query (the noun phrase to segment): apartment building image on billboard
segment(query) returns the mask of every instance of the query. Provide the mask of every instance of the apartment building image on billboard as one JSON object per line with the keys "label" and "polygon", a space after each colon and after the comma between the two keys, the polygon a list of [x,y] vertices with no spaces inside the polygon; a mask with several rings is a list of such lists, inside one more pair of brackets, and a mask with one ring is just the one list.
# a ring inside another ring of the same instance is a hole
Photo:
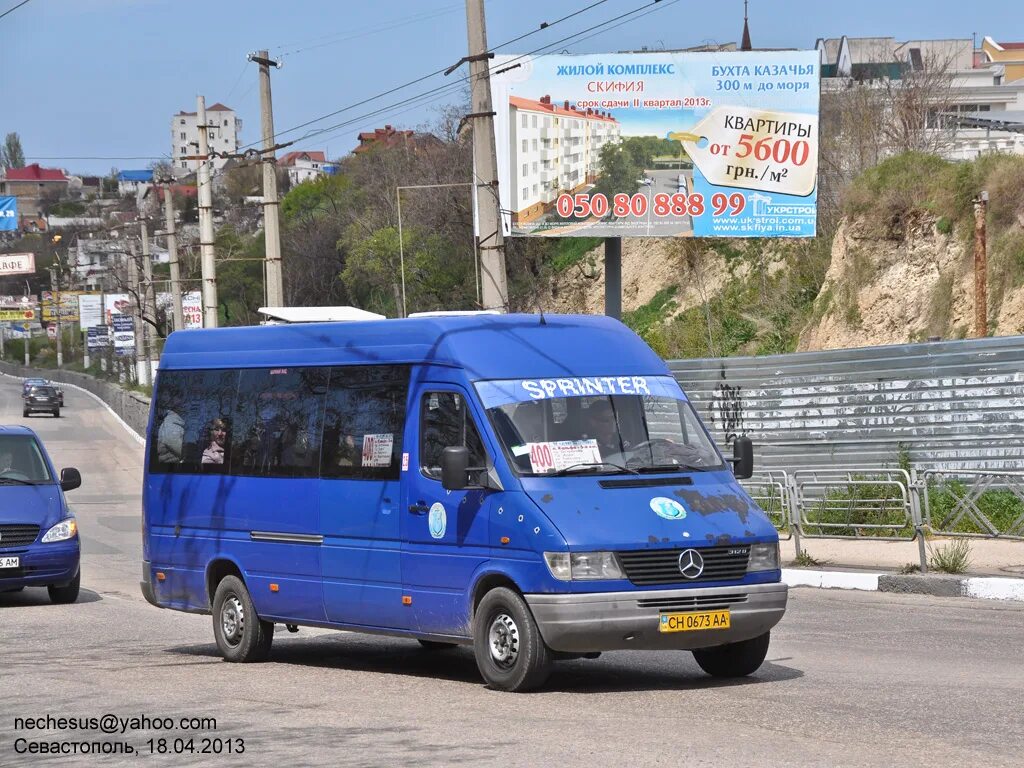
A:
{"label": "apartment building image on billboard", "polygon": [[537,100],[515,96],[509,96],[509,122],[510,192],[513,225],[533,221],[551,211],[559,194],[576,192],[595,182],[600,171],[600,153],[603,146],[620,140],[621,130],[619,122],[607,112],[570,106],[570,101],[554,102],[548,94]]}

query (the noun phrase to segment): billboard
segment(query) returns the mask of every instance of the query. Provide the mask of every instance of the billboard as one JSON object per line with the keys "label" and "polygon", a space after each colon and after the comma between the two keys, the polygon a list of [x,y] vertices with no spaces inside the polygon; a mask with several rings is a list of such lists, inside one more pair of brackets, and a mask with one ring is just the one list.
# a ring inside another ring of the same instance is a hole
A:
{"label": "billboard", "polygon": [[[201,296],[200,291],[190,291],[182,294],[182,310],[185,329],[203,328]],[[173,301],[172,294],[168,292],[159,292],[156,296],[157,307],[162,310],[170,317],[173,313]]]}
{"label": "billboard", "polygon": [[132,316],[124,314],[115,313],[113,316],[113,344],[116,354],[121,356],[134,354],[135,348],[135,339],[134,320]]}
{"label": "billboard", "polygon": [[[33,253],[11,253],[9,254],[0,254],[0,276],[3,276],[35,273],[36,269],[35,262],[35,257]],[[4,221],[0,218],[0,222]]]}
{"label": "billboard", "polygon": [[761,51],[496,57],[491,67],[500,196],[504,231],[512,236],[607,237],[811,237],[816,231],[820,54],[815,51]]}
{"label": "billboard", "polygon": [[35,317],[35,313],[34,308],[30,307],[16,309],[0,308],[0,322],[9,322],[13,321],[21,323],[34,321]]}
{"label": "billboard", "polygon": [[56,321],[58,317],[58,295],[59,297],[59,318],[61,322],[79,322],[79,296],[87,292],[79,291],[61,291],[57,292],[43,291],[41,295],[41,309],[42,319],[44,323]]}
{"label": "billboard", "polygon": [[87,345],[88,349],[102,349],[110,346],[109,329],[103,324],[89,327],[87,331]]}
{"label": "billboard", "polygon": [[103,312],[104,316],[104,324],[109,325],[113,325],[113,317],[118,314],[123,314],[131,312],[131,303],[129,294],[123,293],[118,294],[104,294],[104,308]]}
{"label": "billboard", "polygon": [[0,232],[11,231],[16,231],[18,227],[17,198],[10,196],[0,196]]}
{"label": "billboard", "polygon": [[82,293],[78,297],[80,325],[83,330],[104,324],[102,295],[98,293],[88,294]]}

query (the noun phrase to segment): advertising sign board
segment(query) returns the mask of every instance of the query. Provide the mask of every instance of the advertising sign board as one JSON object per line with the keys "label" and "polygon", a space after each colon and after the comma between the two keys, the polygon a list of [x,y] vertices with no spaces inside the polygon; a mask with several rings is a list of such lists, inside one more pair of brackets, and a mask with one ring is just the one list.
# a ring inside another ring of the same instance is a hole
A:
{"label": "advertising sign board", "polygon": [[30,274],[35,273],[36,269],[35,264],[35,255],[32,253],[9,253],[7,254],[0,254],[0,276],[16,275],[21,274]]}
{"label": "advertising sign board", "polygon": [[[202,328],[202,317],[201,292],[196,291],[182,293],[182,307],[184,323],[184,328],[188,329],[195,328]],[[161,292],[156,295],[157,307],[165,312],[169,319],[173,312],[173,300],[170,292]]]}
{"label": "advertising sign board", "polygon": [[0,321],[6,322],[13,321],[17,321],[22,322],[27,321],[31,321],[35,319],[35,312],[33,308],[29,307],[24,309],[0,309]]}
{"label": "advertising sign board", "polygon": [[87,335],[87,345],[90,350],[107,348],[110,344],[110,340],[107,326],[103,325],[96,325],[88,328]]}
{"label": "advertising sign board", "polygon": [[816,229],[820,55],[815,50],[699,53],[652,52],[635,54],[496,57],[491,67],[500,194],[504,231],[514,236],[613,237],[811,237]]}
{"label": "advertising sign board", "polygon": [[85,293],[78,295],[79,314],[81,329],[87,329],[96,326],[103,325],[103,311],[102,295],[97,293],[90,294]]}
{"label": "advertising sign board", "polygon": [[106,325],[112,325],[112,319],[114,315],[121,313],[126,313],[130,311],[131,305],[129,294],[122,293],[118,294],[104,294],[104,321]]}
{"label": "advertising sign board", "polygon": [[118,355],[129,355],[134,353],[135,341],[134,318],[130,315],[114,313],[113,318],[113,345]]}
{"label": "advertising sign board", "polygon": [[85,292],[77,291],[61,291],[57,292],[43,291],[41,295],[41,312],[43,322],[57,321],[58,294],[59,296],[59,315],[61,322],[77,322],[79,318],[79,304],[78,297]]}
{"label": "advertising sign board", "polygon": [[17,198],[12,196],[0,196],[0,231],[16,231],[18,227]]}

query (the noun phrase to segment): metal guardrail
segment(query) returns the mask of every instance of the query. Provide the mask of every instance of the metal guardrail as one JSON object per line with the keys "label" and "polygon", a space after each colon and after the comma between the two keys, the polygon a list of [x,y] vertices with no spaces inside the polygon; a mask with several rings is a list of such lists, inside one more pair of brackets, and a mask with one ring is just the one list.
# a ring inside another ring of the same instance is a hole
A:
{"label": "metal guardrail", "polygon": [[804,469],[789,473],[782,470],[764,470],[741,482],[754,501],[763,509],[784,540],[793,539],[799,553],[801,538],[833,538],[888,541],[917,541],[921,571],[928,570],[925,537],[930,534],[954,537],[994,538],[1024,541],[1024,471],[974,470],[866,468]]}
{"label": "metal guardrail", "polygon": [[946,535],[1024,540],[1024,472],[992,472],[961,470],[953,471],[927,470],[921,473],[919,487],[924,498],[924,521],[929,530]]}

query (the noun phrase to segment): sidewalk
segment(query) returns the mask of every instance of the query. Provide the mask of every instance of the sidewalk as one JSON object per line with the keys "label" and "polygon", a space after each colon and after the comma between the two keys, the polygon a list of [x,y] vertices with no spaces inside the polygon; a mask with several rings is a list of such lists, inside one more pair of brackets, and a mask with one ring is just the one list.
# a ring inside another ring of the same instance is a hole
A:
{"label": "sidewalk", "polygon": [[[800,567],[795,564],[795,546],[792,540],[781,542],[783,582],[792,587],[809,587],[905,593],[1017,601],[1024,602],[1024,542],[972,538],[969,573],[954,575],[930,572],[926,574],[898,574],[901,567],[919,564],[918,541],[898,542],[866,540],[805,539],[801,541],[803,551],[818,561],[818,566]],[[947,544],[950,539],[934,538],[926,542],[933,548],[939,548]]]}

